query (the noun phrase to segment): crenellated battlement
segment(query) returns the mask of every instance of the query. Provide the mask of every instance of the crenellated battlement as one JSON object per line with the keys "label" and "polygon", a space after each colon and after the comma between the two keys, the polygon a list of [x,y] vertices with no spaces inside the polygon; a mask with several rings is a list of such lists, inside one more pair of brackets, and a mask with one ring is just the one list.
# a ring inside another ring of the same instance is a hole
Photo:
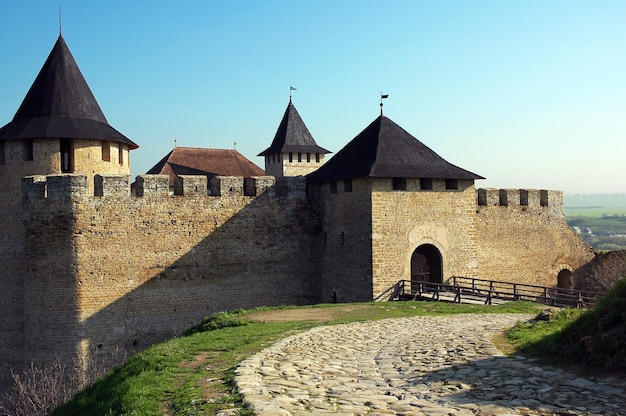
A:
{"label": "crenellated battlement", "polygon": [[477,190],[477,205],[489,207],[497,206],[504,207],[527,207],[531,208],[538,207],[562,207],[563,201],[563,195],[562,191],[533,189],[507,189],[481,188]]}
{"label": "crenellated battlement", "polygon": [[22,179],[22,190],[25,201],[47,200],[57,202],[67,202],[72,200],[88,198],[130,198],[139,199],[144,198],[183,197],[255,197],[269,191],[279,197],[295,197],[304,196],[306,187],[304,177],[286,178],[280,181],[280,186],[276,187],[276,179],[272,176],[242,177],[214,176],[209,181],[205,175],[181,175],[176,177],[173,192],[169,187],[169,180],[167,175],[138,175],[133,188],[130,182],[130,176],[113,174],[107,175],[95,175],[94,180],[93,194],[90,194],[86,175],[64,174],[63,175],[29,176]]}

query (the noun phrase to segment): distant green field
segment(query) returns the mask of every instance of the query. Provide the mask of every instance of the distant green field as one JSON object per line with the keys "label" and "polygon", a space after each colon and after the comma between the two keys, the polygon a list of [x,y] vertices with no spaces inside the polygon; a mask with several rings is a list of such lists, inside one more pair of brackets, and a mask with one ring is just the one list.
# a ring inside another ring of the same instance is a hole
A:
{"label": "distant green field", "polygon": [[624,216],[626,216],[626,194],[566,194],[564,197],[564,211],[568,218],[580,216],[589,217]]}
{"label": "distant green field", "polygon": [[564,195],[564,209],[569,225],[580,232],[583,239],[593,247],[602,250],[619,250],[626,249],[626,194],[598,194],[590,195]]}

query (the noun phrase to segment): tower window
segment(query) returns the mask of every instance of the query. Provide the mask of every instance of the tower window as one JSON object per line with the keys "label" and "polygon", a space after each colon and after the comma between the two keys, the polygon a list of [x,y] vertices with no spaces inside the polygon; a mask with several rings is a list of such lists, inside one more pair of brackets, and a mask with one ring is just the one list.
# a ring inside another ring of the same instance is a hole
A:
{"label": "tower window", "polygon": [[0,165],[4,165],[6,163],[5,154],[5,141],[0,141]]}
{"label": "tower window", "polygon": [[105,161],[109,162],[110,160],[110,143],[107,141],[103,141],[101,142],[102,156],[102,160]]}
{"label": "tower window", "polygon": [[420,189],[423,190],[432,190],[433,188],[433,180],[430,178],[421,178],[420,181]]}
{"label": "tower window", "polygon": [[306,155],[307,162],[310,162],[311,160],[311,155],[312,154],[308,153]]}
{"label": "tower window", "polygon": [[61,172],[65,173],[69,173],[73,172],[73,151],[72,146],[71,139],[66,138],[62,138],[60,141],[60,152]]}
{"label": "tower window", "polygon": [[446,179],[446,189],[449,190],[457,190],[458,188],[458,181],[455,179]]}
{"label": "tower window", "polygon": [[123,165],[124,163],[124,151],[123,146],[120,142],[118,149],[118,160],[120,165]]}
{"label": "tower window", "polygon": [[291,152],[289,152],[289,162],[293,162],[293,153]]}
{"label": "tower window", "polygon": [[299,151],[298,156],[298,162],[302,162],[302,155]]}
{"label": "tower window", "polygon": [[352,192],[352,180],[350,179],[345,179],[344,182],[344,192]]}
{"label": "tower window", "polygon": [[24,160],[27,161],[33,161],[34,159],[34,144],[33,139],[26,139],[24,142]]}
{"label": "tower window", "polygon": [[406,178],[393,178],[392,181],[392,186],[393,190],[397,190],[404,191],[406,190]]}
{"label": "tower window", "polygon": [[320,161],[320,154],[318,153],[315,154],[316,163],[319,163]]}
{"label": "tower window", "polygon": [[332,181],[329,183],[330,187],[330,193],[337,193],[337,183],[336,181]]}

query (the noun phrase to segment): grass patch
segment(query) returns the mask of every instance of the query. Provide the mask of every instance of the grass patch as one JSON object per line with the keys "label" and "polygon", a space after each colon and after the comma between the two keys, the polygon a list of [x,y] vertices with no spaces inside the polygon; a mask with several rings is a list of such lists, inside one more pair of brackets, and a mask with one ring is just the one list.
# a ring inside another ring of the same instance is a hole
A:
{"label": "grass patch", "polygon": [[587,370],[602,372],[608,370],[626,373],[626,280],[622,279],[590,310],[578,310],[564,309],[548,322],[521,323],[507,332],[508,339],[523,353],[542,358],[558,365],[575,365]]}
{"label": "grass patch", "polygon": [[[153,346],[131,357],[124,366],[112,370],[106,376],[75,396],[70,402],[56,409],[53,415],[174,415],[213,414],[220,410],[237,408],[240,415],[249,414],[231,381],[235,367],[242,360],[290,334],[316,326],[422,315],[437,315],[467,313],[537,313],[542,307],[536,304],[517,302],[496,306],[470,305],[439,302],[387,302],[381,303],[319,305],[308,307],[261,308],[248,311],[222,312],[207,318],[180,337]],[[263,317],[279,315],[281,319],[268,320]]]}

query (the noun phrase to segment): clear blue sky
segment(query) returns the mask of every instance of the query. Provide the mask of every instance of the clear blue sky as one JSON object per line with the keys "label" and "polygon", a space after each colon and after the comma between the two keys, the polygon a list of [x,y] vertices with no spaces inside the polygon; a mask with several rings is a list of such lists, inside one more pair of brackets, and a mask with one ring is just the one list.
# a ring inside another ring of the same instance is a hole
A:
{"label": "clear blue sky", "polygon": [[110,124],[141,146],[131,153],[132,177],[146,171],[172,149],[176,137],[180,146],[231,148],[235,140],[239,151],[263,168],[263,160],[255,156],[270,145],[289,99],[289,85],[296,87],[292,100],[319,145],[335,153],[379,115],[379,93],[389,94],[384,107],[385,115],[452,163],[488,178],[476,184],[480,187],[561,189],[566,192],[626,192],[626,1],[422,1],[416,0],[208,1],[34,1],[0,0],[0,126],[9,123],[59,35],[58,6],[62,8],[63,35]]}

